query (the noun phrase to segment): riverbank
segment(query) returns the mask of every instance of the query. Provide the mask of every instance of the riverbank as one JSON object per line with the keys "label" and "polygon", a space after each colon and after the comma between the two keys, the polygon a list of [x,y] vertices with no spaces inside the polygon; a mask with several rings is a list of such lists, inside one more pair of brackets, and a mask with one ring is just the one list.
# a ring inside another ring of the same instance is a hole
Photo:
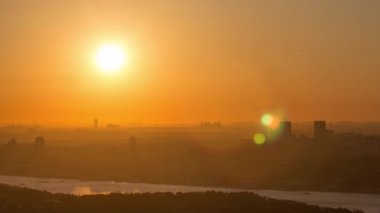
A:
{"label": "riverbank", "polygon": [[292,201],[283,201],[261,197],[252,193],[243,192],[237,193],[207,192],[179,193],[155,193],[133,194],[122,194],[96,195],[78,196],[58,194],[54,194],[23,188],[0,185],[0,212],[38,212],[42,213],[47,212],[51,213],[70,212],[164,212],[168,213],[189,212],[205,212],[209,213],[216,212],[221,213],[226,212],[249,212],[272,213],[299,213],[303,212],[314,213],[344,213],[361,212],[344,209],[337,209],[313,206]]}
{"label": "riverbank", "polygon": [[206,192],[211,191],[227,193],[236,193],[245,192],[258,194],[258,195],[281,200],[288,200],[306,203],[310,205],[315,205],[336,208],[341,207],[353,210],[358,209],[362,210],[367,213],[376,213],[380,212],[380,195],[372,194],[345,193],[327,192],[301,191],[288,191],[266,190],[257,190],[237,189],[221,187],[210,187],[194,186],[174,185],[139,183],[120,182],[108,181],[87,181],[71,179],[44,178],[32,177],[7,176],[0,176],[0,183],[14,186],[25,187],[32,189],[54,193],[59,193],[79,195],[109,194],[112,193],[187,193],[198,192]]}

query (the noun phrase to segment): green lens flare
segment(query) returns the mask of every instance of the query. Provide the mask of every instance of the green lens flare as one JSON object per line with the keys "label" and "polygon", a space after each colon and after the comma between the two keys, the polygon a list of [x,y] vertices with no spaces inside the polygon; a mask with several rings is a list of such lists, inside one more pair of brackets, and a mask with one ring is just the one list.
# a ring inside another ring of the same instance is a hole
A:
{"label": "green lens flare", "polygon": [[264,126],[268,126],[272,123],[273,119],[273,116],[269,114],[264,114],[261,118],[261,122]]}
{"label": "green lens flare", "polygon": [[264,144],[266,140],[266,139],[265,135],[261,133],[258,133],[254,135],[253,139],[255,144],[260,145]]}

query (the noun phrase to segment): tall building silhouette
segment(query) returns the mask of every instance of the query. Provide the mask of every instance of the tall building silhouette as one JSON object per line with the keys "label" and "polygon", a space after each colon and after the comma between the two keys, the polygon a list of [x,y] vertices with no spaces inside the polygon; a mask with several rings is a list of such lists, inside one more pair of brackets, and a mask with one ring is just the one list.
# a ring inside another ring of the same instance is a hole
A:
{"label": "tall building silhouette", "polygon": [[314,121],[314,138],[318,139],[322,139],[326,137],[328,132],[328,130],[326,128],[326,121]]}
{"label": "tall building silhouette", "polygon": [[94,128],[97,129],[98,127],[98,121],[97,117],[94,121]]}
{"label": "tall building silhouette", "polygon": [[284,136],[291,136],[292,134],[292,123],[289,121],[282,121],[281,124],[280,123],[283,133]]}

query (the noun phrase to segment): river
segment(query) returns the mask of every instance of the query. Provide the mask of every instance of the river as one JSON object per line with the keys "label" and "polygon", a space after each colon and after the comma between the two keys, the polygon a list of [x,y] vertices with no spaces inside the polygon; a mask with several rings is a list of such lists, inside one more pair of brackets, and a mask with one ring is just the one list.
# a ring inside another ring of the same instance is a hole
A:
{"label": "river", "polygon": [[335,192],[291,191],[265,190],[244,190],[225,188],[174,185],[156,184],[134,183],[123,182],[103,181],[83,181],[67,179],[41,178],[12,176],[0,176],[0,183],[5,184],[29,188],[54,193],[64,193],[77,195],[106,194],[113,192],[129,193],[166,192],[199,192],[210,191],[233,192],[240,192],[247,191],[271,198],[286,200],[291,200],[316,205],[328,207],[341,207],[351,209],[358,209],[362,210],[366,213],[380,213],[380,194],[339,193]]}

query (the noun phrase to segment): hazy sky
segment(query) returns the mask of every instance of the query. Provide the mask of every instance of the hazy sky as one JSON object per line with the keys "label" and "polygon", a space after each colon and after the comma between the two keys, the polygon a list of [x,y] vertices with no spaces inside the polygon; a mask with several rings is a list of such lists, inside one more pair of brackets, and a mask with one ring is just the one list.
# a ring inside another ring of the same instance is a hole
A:
{"label": "hazy sky", "polygon": [[[194,123],[218,120],[223,122],[244,121],[257,121],[263,113],[281,111],[292,121],[307,121],[315,119],[371,121],[380,120],[380,0],[286,0],[271,1],[239,0],[157,0],[148,1],[76,0],[0,0],[0,124],[17,123],[51,125],[90,125],[96,116],[103,123]],[[120,42],[124,44],[130,57],[130,62],[121,73],[114,75],[103,75],[94,67],[93,56],[97,46],[109,42]]]}

